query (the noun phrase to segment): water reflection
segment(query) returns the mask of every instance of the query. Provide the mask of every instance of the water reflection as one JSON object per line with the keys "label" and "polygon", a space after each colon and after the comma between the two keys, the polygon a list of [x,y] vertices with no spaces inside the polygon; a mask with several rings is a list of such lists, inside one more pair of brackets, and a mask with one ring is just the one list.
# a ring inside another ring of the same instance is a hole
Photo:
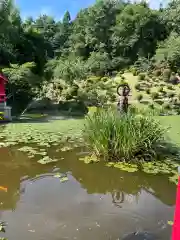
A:
{"label": "water reflection", "polygon": [[[70,171],[74,178],[81,184],[82,188],[86,189],[88,194],[96,194],[94,193],[102,194],[111,193],[112,199],[112,203],[119,208],[126,199],[126,195],[136,196],[134,197],[137,202],[142,189],[153,195],[166,205],[173,206],[175,202],[176,186],[168,181],[168,178],[164,176],[149,175],[142,173],[130,173],[122,172],[116,169],[104,167],[102,164],[97,164],[87,165],[82,162],[77,160],[78,156],[73,152],[64,153],[65,160],[61,161],[57,164],[56,169],[60,169],[60,171],[65,173]],[[0,165],[0,186],[4,186],[8,188],[7,194],[0,190],[0,198],[1,200],[0,209],[14,209],[19,198],[19,195],[25,193],[25,188],[22,183],[29,179],[33,180],[34,177],[36,179],[43,178],[48,175],[49,172],[51,176],[55,165],[43,165],[38,164],[33,160],[28,159],[27,155],[19,151],[2,148],[0,151],[1,158]],[[50,151],[51,154],[57,158],[59,157],[55,151],[54,152]]]}
{"label": "water reflection", "polygon": [[124,203],[125,197],[125,196],[124,192],[115,191],[115,190],[111,193],[112,199],[112,203],[116,206],[120,208],[122,207],[121,204]]}
{"label": "water reflection", "polygon": [[[33,235],[33,240],[57,240],[60,236],[64,239],[100,239],[98,240],[115,239],[130,231],[142,230],[160,231],[161,239],[165,240],[170,238],[170,230],[167,225],[167,220],[171,220],[173,215],[173,207],[175,202],[176,186],[168,181],[166,176],[149,175],[142,173],[129,173],[106,167],[102,164],[93,164],[87,165],[78,160],[78,156],[79,150],[65,153],[60,156],[53,147],[49,151],[49,156],[61,159],[64,156],[64,160],[48,165],[40,165],[33,159],[29,159],[25,153],[13,149],[0,148],[0,185],[8,188],[7,193],[0,190],[0,219],[9,223],[8,235],[9,239],[20,240],[31,240]],[[67,173],[69,178],[68,183],[62,184],[58,179],[53,177],[54,172]],[[18,217],[19,222],[15,221]]]}
{"label": "water reflection", "polygon": [[[168,177],[161,175],[150,175],[143,173],[129,173],[112,168],[105,167],[103,164],[93,164],[87,165],[80,161],[76,161],[79,156],[73,152],[69,152],[64,154],[65,161],[61,162],[61,170],[66,172],[71,171],[72,175],[80,182],[82,187],[86,189],[89,194],[99,193],[103,194],[110,193],[112,194],[112,200],[115,202],[124,202],[124,195],[135,195],[138,202],[138,198],[142,190],[146,191],[157,198],[163,203],[170,206],[173,206],[175,202],[176,187],[173,183],[169,182]],[[59,157],[55,153],[54,157]],[[116,192],[116,194],[113,193]]]}
{"label": "water reflection", "polygon": [[27,156],[21,152],[20,151],[12,150],[14,149],[1,148],[0,151],[0,186],[6,187],[7,189],[7,193],[1,190],[0,191],[0,210],[10,209],[14,210],[16,208],[16,204],[19,200],[21,194],[25,193],[25,185],[20,183],[26,183],[27,180],[37,176],[45,173],[49,173],[52,169],[52,165],[51,167],[47,166],[44,166],[43,168],[36,163],[31,160],[29,160]]}

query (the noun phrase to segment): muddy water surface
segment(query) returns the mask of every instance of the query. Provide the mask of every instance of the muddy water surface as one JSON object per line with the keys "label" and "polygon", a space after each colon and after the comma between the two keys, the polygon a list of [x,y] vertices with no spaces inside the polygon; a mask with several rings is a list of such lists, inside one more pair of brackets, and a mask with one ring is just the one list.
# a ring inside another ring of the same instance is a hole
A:
{"label": "muddy water surface", "polygon": [[[143,173],[130,173],[122,172],[117,169],[110,168],[97,164],[93,164],[87,165],[77,159],[79,152],[71,151],[63,154],[64,160],[54,163],[46,165],[42,165],[27,157],[26,154],[14,149],[0,148],[0,185],[8,188],[7,192],[0,190],[0,220],[8,223],[5,234],[1,234],[2,237],[6,237],[10,240],[56,240],[71,239],[90,240],[95,239],[99,240],[120,239],[127,233],[137,231],[148,231],[156,234],[157,239],[170,240],[171,228],[166,222],[173,219],[173,215],[176,190],[176,186],[168,181],[168,177],[160,176],[147,175]],[[57,173],[67,174],[69,181],[61,183],[59,179],[53,176]],[[50,154],[54,157],[62,158],[52,148]]]}

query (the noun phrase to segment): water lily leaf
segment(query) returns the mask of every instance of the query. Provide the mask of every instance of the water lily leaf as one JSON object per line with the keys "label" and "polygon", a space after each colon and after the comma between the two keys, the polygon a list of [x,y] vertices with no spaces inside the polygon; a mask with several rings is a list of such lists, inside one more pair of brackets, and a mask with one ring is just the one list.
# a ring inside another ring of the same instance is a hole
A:
{"label": "water lily leaf", "polygon": [[38,161],[38,163],[42,164],[43,165],[54,162],[57,162],[59,160],[55,159],[51,159],[51,158],[47,156],[43,158]]}
{"label": "water lily leaf", "polygon": [[62,148],[61,149],[62,152],[68,151],[73,149],[72,148],[67,146],[66,146]]}
{"label": "water lily leaf", "polygon": [[69,180],[68,177],[63,177],[61,178],[60,179],[61,184],[62,183],[68,181]]}
{"label": "water lily leaf", "polygon": [[58,173],[53,176],[56,178],[61,178],[63,176],[59,173]]}
{"label": "water lily leaf", "polygon": [[91,155],[93,156],[87,156],[80,158],[79,159],[79,160],[84,162],[85,164],[96,163],[100,161],[95,155]]}
{"label": "water lily leaf", "polygon": [[115,163],[111,162],[110,162],[105,165],[108,167],[113,167]]}
{"label": "water lily leaf", "polygon": [[173,226],[173,221],[168,221],[168,223],[167,221],[168,225]]}
{"label": "water lily leaf", "polygon": [[4,232],[5,234],[5,230],[6,224],[4,222],[0,222],[0,232]]}

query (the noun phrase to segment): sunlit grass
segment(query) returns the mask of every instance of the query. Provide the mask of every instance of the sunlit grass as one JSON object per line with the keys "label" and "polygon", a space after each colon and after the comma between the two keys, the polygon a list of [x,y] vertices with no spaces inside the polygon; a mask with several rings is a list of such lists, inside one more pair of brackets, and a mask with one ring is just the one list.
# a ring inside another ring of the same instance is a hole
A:
{"label": "sunlit grass", "polygon": [[149,116],[138,115],[130,113],[126,114],[120,114],[116,110],[110,109],[105,110],[101,109],[92,115],[88,116],[85,122],[85,128],[84,133],[85,139],[89,145],[94,154],[104,158],[109,161],[112,160],[117,162],[120,161],[124,161],[131,162],[140,158],[145,159],[152,159],[153,156],[155,156],[155,147],[163,138],[164,134],[164,130],[161,126],[158,120],[153,117]]}

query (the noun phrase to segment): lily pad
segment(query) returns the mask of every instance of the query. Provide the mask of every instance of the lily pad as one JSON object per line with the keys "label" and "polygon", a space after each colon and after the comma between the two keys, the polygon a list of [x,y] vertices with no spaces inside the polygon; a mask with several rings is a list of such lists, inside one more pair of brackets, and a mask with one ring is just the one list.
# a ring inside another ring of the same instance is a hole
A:
{"label": "lily pad", "polygon": [[91,156],[86,156],[82,158],[79,158],[79,160],[84,162],[85,164],[96,163],[100,161],[97,157],[98,156],[93,155]]}
{"label": "lily pad", "polygon": [[6,223],[4,222],[0,222],[0,232],[4,232],[5,234],[5,231]]}
{"label": "lily pad", "polygon": [[167,221],[168,225],[173,226],[174,222],[173,224],[173,221],[168,221],[168,223]]}
{"label": "lily pad", "polygon": [[117,168],[118,168],[123,171],[132,172],[130,173],[138,171],[138,166],[136,164],[132,164],[121,162],[114,164],[114,167]]}
{"label": "lily pad", "polygon": [[60,149],[62,152],[66,152],[67,151],[72,150],[72,147],[64,146],[66,147],[64,147]]}
{"label": "lily pad", "polygon": [[62,173],[57,173],[53,176],[56,178],[60,179],[61,184],[62,183],[68,181],[68,177],[61,174]]}
{"label": "lily pad", "polygon": [[60,181],[61,183],[66,182],[69,180],[68,177],[62,177],[61,179],[60,177]]}
{"label": "lily pad", "polygon": [[53,159],[48,156],[47,156],[43,158],[38,161],[38,163],[42,164],[43,165],[54,162],[55,162],[59,161],[57,159]]}
{"label": "lily pad", "polygon": [[53,176],[56,178],[61,178],[62,175],[58,173]]}

